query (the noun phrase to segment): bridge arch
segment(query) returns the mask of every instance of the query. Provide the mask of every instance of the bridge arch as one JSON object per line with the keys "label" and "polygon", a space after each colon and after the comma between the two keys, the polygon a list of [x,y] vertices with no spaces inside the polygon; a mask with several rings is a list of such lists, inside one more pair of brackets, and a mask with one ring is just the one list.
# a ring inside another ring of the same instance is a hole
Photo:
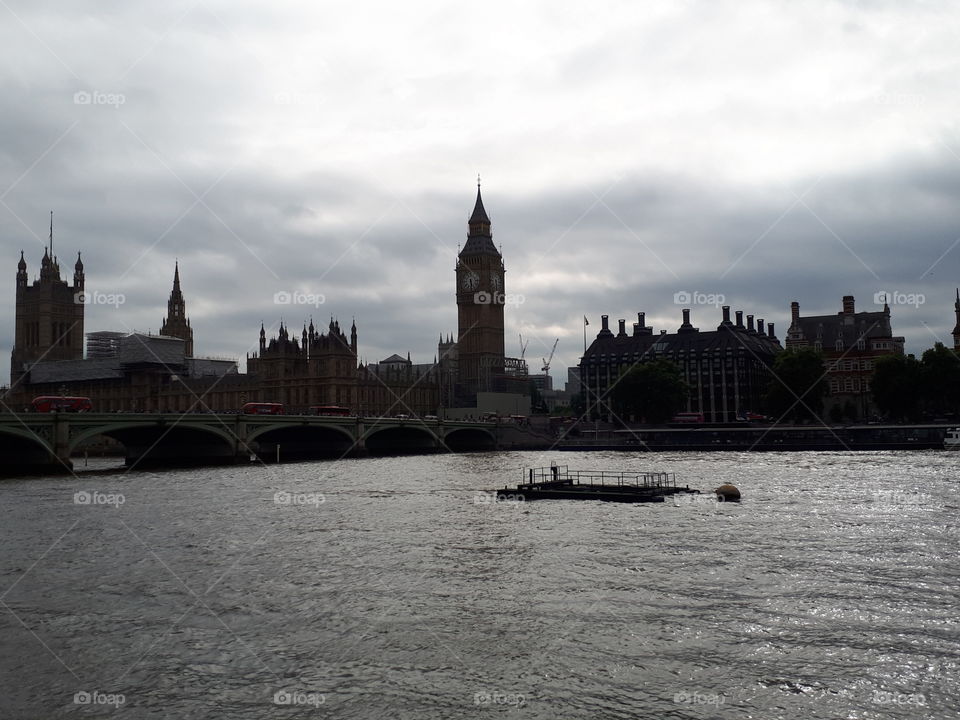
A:
{"label": "bridge arch", "polygon": [[438,450],[443,448],[440,439],[427,425],[415,423],[375,425],[368,430],[364,438],[365,446],[368,452],[372,454],[399,454],[407,452],[419,453],[428,450]]}
{"label": "bridge arch", "polygon": [[489,429],[474,427],[463,427],[449,430],[444,437],[444,442],[449,449],[454,452],[492,450],[497,447],[496,436]]}
{"label": "bridge arch", "polygon": [[104,435],[112,438],[126,445],[124,441],[124,435],[129,439],[133,436],[141,434],[143,430],[149,429],[151,434],[156,434],[158,438],[163,437],[165,433],[188,430],[212,435],[222,440],[232,448],[237,439],[234,433],[228,429],[209,424],[177,423],[161,424],[126,421],[128,422],[114,422],[99,426],[93,426],[86,428],[72,437],[69,442],[69,451],[73,452],[86,441],[99,435]]}
{"label": "bridge arch", "polygon": [[28,427],[4,425],[0,427],[0,457],[4,457],[3,470],[3,475],[14,475],[20,472],[32,473],[41,472],[45,469],[62,467],[62,461],[58,460],[55,452],[48,440]]}
{"label": "bridge arch", "polygon": [[258,452],[262,459],[271,460],[279,456],[283,460],[340,457],[351,452],[356,446],[355,437],[341,425],[329,423],[320,424],[312,423],[272,423],[262,426],[256,426],[249,429],[247,436],[247,444]]}

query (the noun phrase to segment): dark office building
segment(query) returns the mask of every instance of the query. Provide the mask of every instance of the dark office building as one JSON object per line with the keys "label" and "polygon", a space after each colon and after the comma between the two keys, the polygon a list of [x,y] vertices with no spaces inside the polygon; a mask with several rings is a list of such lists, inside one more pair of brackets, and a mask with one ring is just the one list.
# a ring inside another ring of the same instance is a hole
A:
{"label": "dark office building", "polygon": [[608,316],[602,316],[602,328],[583,356],[579,367],[584,397],[590,418],[612,419],[608,394],[621,374],[638,364],[660,358],[669,359],[677,365],[691,390],[685,411],[702,413],[706,422],[734,422],[739,415],[749,411],[758,412],[770,378],[770,369],[777,353],[782,350],[772,323],[765,327],[762,318],[754,324],[754,315],[747,315],[745,326],[742,311],[736,311],[736,322],[731,321],[729,307],[723,306],[723,320],[716,330],[702,332],[690,323],[690,310],[683,309],[683,324],[672,334],[662,329],[659,334],[645,324],[644,313],[639,313],[631,334],[626,333],[625,320],[620,320],[616,336],[608,327]]}

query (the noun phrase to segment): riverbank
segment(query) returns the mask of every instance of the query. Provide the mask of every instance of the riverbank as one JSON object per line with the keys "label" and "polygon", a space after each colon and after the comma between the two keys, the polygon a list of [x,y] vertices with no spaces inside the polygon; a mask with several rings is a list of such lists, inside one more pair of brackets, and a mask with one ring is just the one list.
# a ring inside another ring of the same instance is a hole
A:
{"label": "riverbank", "polygon": [[556,446],[558,450],[612,450],[628,451],[645,450],[668,451],[857,451],[943,449],[948,425],[851,425],[826,427],[806,426],[698,427],[676,428],[592,429],[561,438]]}

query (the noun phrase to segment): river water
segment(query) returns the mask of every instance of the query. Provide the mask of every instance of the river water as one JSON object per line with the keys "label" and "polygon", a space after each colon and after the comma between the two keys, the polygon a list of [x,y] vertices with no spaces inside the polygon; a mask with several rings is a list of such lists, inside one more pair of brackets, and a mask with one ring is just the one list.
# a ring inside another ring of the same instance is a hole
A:
{"label": "river water", "polygon": [[[831,718],[960,717],[960,560],[958,455],[930,452],[746,454],[502,453],[423,456],[156,472],[0,481],[0,718],[112,717],[161,718]],[[742,504],[719,504],[708,498],[642,505],[571,501],[491,502],[487,491],[520,480],[520,467],[548,465],[552,459],[576,469],[663,469],[702,491],[730,481],[742,489]]]}

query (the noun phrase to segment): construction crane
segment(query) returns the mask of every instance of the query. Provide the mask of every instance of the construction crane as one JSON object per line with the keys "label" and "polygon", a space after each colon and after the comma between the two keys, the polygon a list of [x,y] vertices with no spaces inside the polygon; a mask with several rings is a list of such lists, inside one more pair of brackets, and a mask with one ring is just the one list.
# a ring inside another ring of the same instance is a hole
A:
{"label": "construction crane", "polygon": [[525,344],[521,333],[519,336],[521,354],[520,352],[520,360],[523,360],[524,358],[526,348],[529,342],[529,340]]}
{"label": "construction crane", "polygon": [[550,364],[554,356],[557,345],[559,341],[559,338],[557,338],[552,348],[550,355],[548,359],[543,359],[542,373],[549,373]]}

